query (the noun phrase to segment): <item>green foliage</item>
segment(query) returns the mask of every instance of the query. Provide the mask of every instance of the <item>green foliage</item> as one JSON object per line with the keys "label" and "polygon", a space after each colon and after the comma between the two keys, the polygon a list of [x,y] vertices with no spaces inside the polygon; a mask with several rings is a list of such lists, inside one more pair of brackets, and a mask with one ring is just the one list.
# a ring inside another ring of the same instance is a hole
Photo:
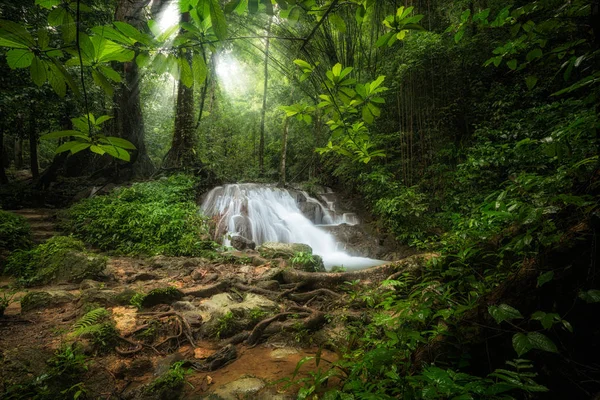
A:
{"label": "green foliage", "polygon": [[88,370],[89,362],[78,346],[74,345],[62,345],[55,353],[53,357],[47,361],[48,366],[50,367],[48,371],[41,375],[37,376],[27,383],[10,386],[3,394],[3,399],[14,400],[28,400],[32,399],[41,400],[51,400],[55,399],[66,400],[84,398],[87,391],[82,381],[84,375]]}
{"label": "green foliage", "polygon": [[[11,254],[8,258],[5,268],[5,272],[16,277],[20,277],[20,282],[26,285],[32,285],[46,283],[65,270],[71,260],[69,257],[75,252],[86,254],[85,245],[79,240],[72,237],[64,236],[56,236],[30,250],[19,250]],[[102,257],[95,260],[88,260],[90,269],[84,268],[81,272],[82,276],[72,276],[72,278],[79,278],[92,277],[86,275],[98,272],[98,269],[102,269],[105,261]]]}
{"label": "green foliage", "polygon": [[0,318],[3,317],[5,311],[12,301],[13,296],[14,298],[14,293],[3,292],[1,297],[0,298]]}
{"label": "green foliage", "polygon": [[114,324],[110,318],[110,313],[104,308],[97,308],[88,312],[83,316],[74,324],[70,335],[74,337],[82,337],[91,339],[95,347],[100,351],[107,351],[113,348],[116,344],[118,334],[115,328]]}
{"label": "green foliage", "polygon": [[217,246],[211,240],[207,239],[208,227],[199,212],[196,203],[195,180],[189,176],[178,175],[165,179],[143,183],[137,183],[128,188],[117,189],[108,195],[86,199],[72,206],[68,211],[67,228],[73,232],[84,241],[103,250],[115,250],[120,253],[132,255],[137,254],[153,255],[157,254],[172,255],[202,256]]}
{"label": "green foliage", "polygon": [[0,210],[0,249],[10,250],[23,249],[27,249],[32,246],[30,226],[24,217],[8,212]]}
{"label": "green foliage", "polygon": [[181,390],[184,383],[186,383],[186,376],[192,374],[192,369],[186,369],[183,367],[184,363],[182,360],[171,365],[168,371],[156,379],[145,388],[145,392],[149,394],[154,394],[160,396],[168,393],[172,394]]}
{"label": "green foliage", "polygon": [[235,316],[230,310],[218,318],[216,327],[215,328],[215,335],[218,340],[223,336],[223,337],[231,334],[234,327],[234,322]]}
{"label": "green foliage", "polygon": [[104,136],[96,131],[101,130],[101,125],[113,117],[105,115],[96,118],[90,113],[86,116],[73,118],[72,122],[76,130],[56,131],[42,136],[41,139],[60,139],[68,137],[72,137],[74,140],[63,143],[56,150],[56,154],[68,151],[72,154],[88,149],[92,152],[101,155],[108,154],[112,157],[126,161],[130,161],[130,155],[126,150],[136,150],[135,146],[130,142],[122,138],[110,136]]}

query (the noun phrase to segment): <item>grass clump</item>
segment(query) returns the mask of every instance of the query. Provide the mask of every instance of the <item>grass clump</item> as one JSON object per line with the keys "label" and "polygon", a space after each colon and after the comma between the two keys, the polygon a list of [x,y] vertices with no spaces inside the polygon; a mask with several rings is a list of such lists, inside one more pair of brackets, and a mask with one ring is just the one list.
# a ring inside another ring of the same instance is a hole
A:
{"label": "grass clump", "polygon": [[193,370],[183,368],[184,361],[180,361],[171,365],[168,371],[159,377],[146,387],[145,392],[156,396],[159,398],[177,398],[186,380],[186,376],[191,374]]}
{"label": "grass clump", "polygon": [[5,272],[19,278],[21,284],[28,285],[46,284],[52,281],[75,281],[94,277],[106,267],[106,258],[88,253],[83,242],[72,237],[62,236],[56,236],[30,250],[17,250],[8,257],[5,268]]}
{"label": "grass clump", "polygon": [[32,243],[31,232],[30,225],[24,217],[8,212],[0,210],[0,249],[8,250],[27,249],[31,247]]}
{"label": "grass clump", "polygon": [[208,227],[196,204],[196,181],[192,176],[176,175],[160,180],[135,184],[130,187],[117,189],[108,195],[95,197],[81,201],[70,208],[67,213],[66,228],[73,232],[84,241],[103,250],[113,250],[121,254],[138,255],[200,256],[216,247],[215,243],[208,239]]}

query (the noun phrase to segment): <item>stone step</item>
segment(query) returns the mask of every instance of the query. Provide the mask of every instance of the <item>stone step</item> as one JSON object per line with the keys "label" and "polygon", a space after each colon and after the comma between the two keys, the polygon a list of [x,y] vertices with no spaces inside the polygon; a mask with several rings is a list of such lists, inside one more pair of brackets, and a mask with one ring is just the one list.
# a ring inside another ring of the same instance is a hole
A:
{"label": "stone step", "polygon": [[30,222],[30,224],[32,232],[41,232],[54,231],[56,228],[56,224],[52,222],[46,221],[38,221],[34,222]]}

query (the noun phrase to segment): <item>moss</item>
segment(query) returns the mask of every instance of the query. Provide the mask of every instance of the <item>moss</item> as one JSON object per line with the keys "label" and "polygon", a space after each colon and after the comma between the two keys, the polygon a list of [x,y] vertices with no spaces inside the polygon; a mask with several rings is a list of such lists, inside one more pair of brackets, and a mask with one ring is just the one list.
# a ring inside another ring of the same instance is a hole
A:
{"label": "moss", "polygon": [[180,299],[185,295],[180,290],[175,287],[167,287],[165,288],[158,288],[151,290],[148,294],[140,293],[134,293],[130,299],[129,305],[130,304],[140,309],[146,307],[150,307],[159,304],[169,304]]}
{"label": "moss", "polygon": [[23,312],[27,312],[36,309],[50,307],[60,304],[62,304],[73,301],[75,297],[69,293],[64,291],[41,291],[39,292],[31,292],[26,294],[21,300],[21,308]]}
{"label": "moss", "polygon": [[8,257],[5,271],[12,275],[21,278],[20,282],[25,285],[37,285],[63,281],[78,282],[87,278],[93,278],[103,271],[108,258],[90,253],[86,251],[83,242],[72,237],[57,236],[30,250],[19,250]]}

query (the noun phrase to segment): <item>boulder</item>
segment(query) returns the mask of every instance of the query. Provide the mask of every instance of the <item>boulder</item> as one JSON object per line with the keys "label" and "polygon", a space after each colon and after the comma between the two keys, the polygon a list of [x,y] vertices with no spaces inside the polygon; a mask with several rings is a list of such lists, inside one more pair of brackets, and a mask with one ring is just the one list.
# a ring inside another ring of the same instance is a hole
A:
{"label": "boulder", "polygon": [[104,306],[110,306],[118,304],[117,297],[119,293],[113,290],[91,288],[91,289],[82,290],[80,298],[81,303],[97,303]]}
{"label": "boulder", "polygon": [[78,251],[69,251],[62,254],[58,254],[51,259],[49,263],[38,270],[35,276],[31,281],[37,284],[46,284],[64,282],[81,282],[85,279],[92,279],[97,277],[106,269],[107,257]]}
{"label": "boulder", "polygon": [[295,254],[300,252],[305,253],[312,254],[312,248],[308,245],[300,243],[290,243],[268,242],[264,242],[258,249],[261,256],[267,258],[280,258],[288,259],[293,258]]}
{"label": "boulder", "polygon": [[47,308],[71,302],[75,300],[75,296],[65,291],[59,290],[53,291],[40,291],[27,293],[21,300],[21,308],[24,313],[32,310],[43,308]]}
{"label": "boulder", "polygon": [[272,301],[263,296],[251,293],[247,293],[241,301],[226,293],[219,293],[202,302],[198,308],[203,320],[202,331],[205,335],[213,336],[217,334],[222,337],[248,329],[257,322],[256,317],[262,316],[266,313],[273,313],[278,311],[278,305]]}
{"label": "boulder", "polygon": [[231,246],[237,250],[241,250],[250,249],[254,250],[256,246],[255,242],[242,236],[236,235],[238,236],[232,236],[231,239]]}
{"label": "boulder", "polygon": [[246,375],[232,382],[226,384],[215,389],[214,394],[220,397],[217,397],[224,400],[236,400],[242,398],[256,398],[257,393],[267,385],[262,379]]}

